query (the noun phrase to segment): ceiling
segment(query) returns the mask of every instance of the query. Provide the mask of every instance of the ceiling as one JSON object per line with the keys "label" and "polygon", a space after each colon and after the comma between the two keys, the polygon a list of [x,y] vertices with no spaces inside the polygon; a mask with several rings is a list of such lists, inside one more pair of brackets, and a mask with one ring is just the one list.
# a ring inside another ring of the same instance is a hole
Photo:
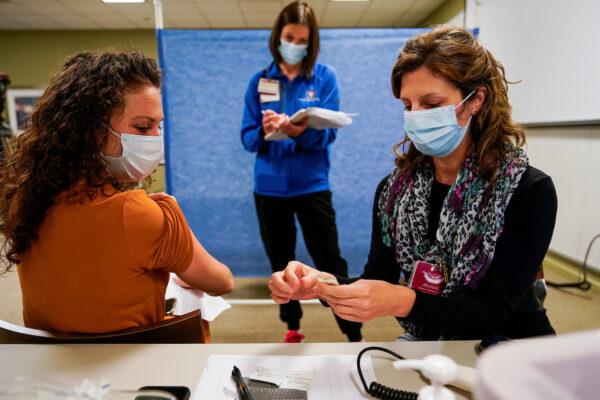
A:
{"label": "ceiling", "polygon": [[[0,30],[62,29],[67,30],[90,29],[154,29],[153,0],[147,0],[142,4],[107,4],[99,0],[0,0]],[[292,0],[163,0],[164,28],[235,28],[239,29],[256,28],[270,28],[279,11]],[[381,0],[336,2],[328,0],[306,0],[315,10],[321,27],[415,27],[447,0]]]}

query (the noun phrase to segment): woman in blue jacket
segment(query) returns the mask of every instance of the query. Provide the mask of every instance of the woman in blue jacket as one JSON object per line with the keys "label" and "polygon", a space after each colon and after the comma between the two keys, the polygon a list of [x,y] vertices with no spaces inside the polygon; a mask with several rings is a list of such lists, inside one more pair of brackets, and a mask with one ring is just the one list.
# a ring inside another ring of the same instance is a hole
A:
{"label": "woman in blue jacket", "polygon": [[[304,2],[294,1],[282,10],[273,27],[270,38],[270,50],[274,60],[269,66],[252,77],[245,96],[245,106],[241,131],[241,139],[246,150],[257,153],[254,176],[254,195],[261,237],[274,272],[283,270],[289,261],[295,260],[296,231],[295,215],[299,221],[307,248],[318,269],[347,277],[347,263],[340,255],[335,218],[328,178],[330,146],[336,138],[336,129],[315,130],[307,127],[307,119],[292,124],[288,118],[301,108],[320,107],[337,111],[339,107],[339,92],[337,78],[333,68],[316,62],[319,49],[319,30],[313,10]],[[294,301],[280,306],[280,318],[289,326],[284,342],[301,342],[305,336],[299,332],[302,312],[299,302]],[[361,341],[360,325],[336,317],[338,324],[350,341]],[[277,133],[284,133],[283,140],[269,140]]]}

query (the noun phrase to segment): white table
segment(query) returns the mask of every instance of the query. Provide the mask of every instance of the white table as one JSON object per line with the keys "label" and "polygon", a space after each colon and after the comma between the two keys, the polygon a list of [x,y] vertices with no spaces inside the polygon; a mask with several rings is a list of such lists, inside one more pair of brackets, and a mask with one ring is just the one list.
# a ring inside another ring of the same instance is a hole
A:
{"label": "white table", "polygon": [[[0,345],[0,377],[33,376],[57,379],[73,386],[79,385],[86,378],[96,382],[103,378],[108,379],[114,389],[136,389],[144,385],[163,386],[181,385],[189,387],[191,391],[195,390],[209,356],[215,354],[266,355],[312,355],[335,354],[357,354],[364,347],[375,345],[388,348],[407,358],[421,358],[430,354],[446,354],[460,364],[474,367],[476,359],[474,348],[476,341],[452,341],[454,342],[370,343],[258,344],[203,344],[147,345],[140,344],[106,345]],[[425,383],[416,372],[409,370],[402,371],[394,370],[387,356],[379,352],[372,352],[373,364],[378,381],[383,384],[405,390],[418,391]],[[458,399],[468,398],[467,393],[455,390]]]}

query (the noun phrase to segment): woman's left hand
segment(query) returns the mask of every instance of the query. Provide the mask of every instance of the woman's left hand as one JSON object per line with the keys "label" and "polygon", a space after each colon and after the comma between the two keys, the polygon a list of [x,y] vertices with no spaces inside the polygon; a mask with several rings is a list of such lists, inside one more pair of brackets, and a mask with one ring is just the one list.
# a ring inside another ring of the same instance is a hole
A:
{"label": "woman's left hand", "polygon": [[307,127],[308,123],[308,117],[306,117],[300,122],[295,124],[290,122],[289,118],[287,116],[285,122],[281,126],[281,130],[287,135],[291,137],[297,137],[303,134]]}
{"label": "woman's left hand", "polygon": [[413,290],[400,285],[396,285],[380,280],[365,280],[361,279],[349,285],[330,285],[323,283],[318,283],[314,289],[317,294],[330,305],[338,316],[349,321],[360,322],[366,322],[378,317],[389,316],[405,317],[409,314],[413,306],[416,296]]}

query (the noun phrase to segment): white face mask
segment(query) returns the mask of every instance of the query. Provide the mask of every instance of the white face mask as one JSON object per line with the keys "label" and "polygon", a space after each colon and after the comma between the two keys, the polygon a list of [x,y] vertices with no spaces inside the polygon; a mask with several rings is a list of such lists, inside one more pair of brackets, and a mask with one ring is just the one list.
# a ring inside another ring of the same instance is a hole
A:
{"label": "white face mask", "polygon": [[110,175],[122,182],[139,182],[152,173],[156,168],[163,157],[163,136],[149,136],[128,134],[124,133],[118,134],[109,128],[108,130],[120,138],[122,146],[122,153],[120,157],[113,157],[102,154],[103,158],[108,162],[108,168]]}

